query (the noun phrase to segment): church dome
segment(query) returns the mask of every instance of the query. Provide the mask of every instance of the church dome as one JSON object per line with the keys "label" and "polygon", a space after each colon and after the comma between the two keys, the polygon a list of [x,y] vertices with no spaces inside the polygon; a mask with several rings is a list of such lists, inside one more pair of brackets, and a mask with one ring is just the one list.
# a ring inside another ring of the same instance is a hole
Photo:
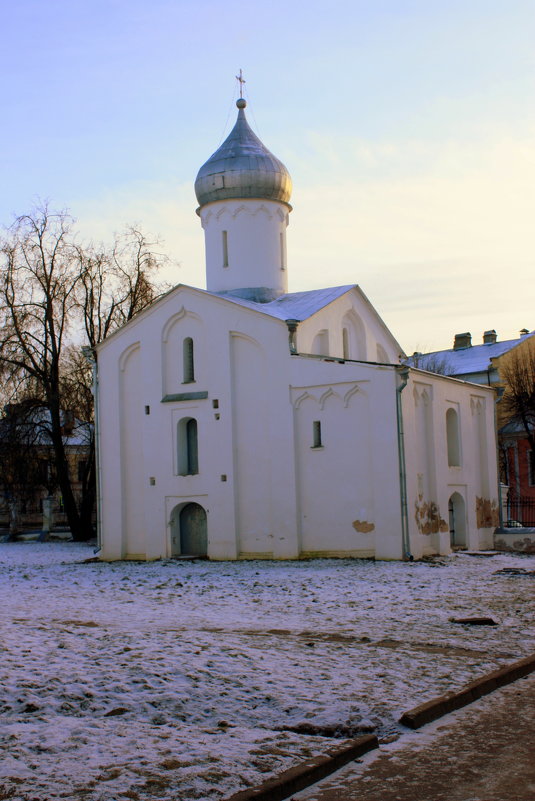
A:
{"label": "church dome", "polygon": [[246,119],[244,109],[247,102],[241,97],[236,104],[239,110],[237,120],[234,127],[225,141],[200,169],[195,182],[195,191],[200,208],[208,203],[221,200],[250,198],[271,200],[288,203],[291,195],[292,184],[290,175],[284,164],[269,151],[251,129]]}

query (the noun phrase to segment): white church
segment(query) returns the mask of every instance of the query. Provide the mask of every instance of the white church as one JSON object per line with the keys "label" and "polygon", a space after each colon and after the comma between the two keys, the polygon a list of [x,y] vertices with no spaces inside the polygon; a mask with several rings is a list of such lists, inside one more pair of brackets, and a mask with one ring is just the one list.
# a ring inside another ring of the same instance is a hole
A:
{"label": "white church", "polygon": [[454,548],[491,548],[498,519],[498,501],[494,413],[495,395],[492,389],[404,366],[402,349],[357,284],[288,294],[286,235],[290,212],[291,178],[286,168],[262,143],[248,125],[241,97],[236,124],[224,143],[199,170],[195,185],[206,250],[206,290],[179,284],[102,343],[98,349],[99,530],[102,559],[157,559],[199,554],[215,560],[344,557],[407,559],[450,552]]}

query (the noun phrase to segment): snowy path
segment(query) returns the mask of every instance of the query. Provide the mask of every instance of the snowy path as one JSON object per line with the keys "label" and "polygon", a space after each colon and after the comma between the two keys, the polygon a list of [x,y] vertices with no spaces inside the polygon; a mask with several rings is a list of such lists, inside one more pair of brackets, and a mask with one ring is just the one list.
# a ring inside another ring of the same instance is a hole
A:
{"label": "snowy path", "polygon": [[[70,543],[0,544],[2,645],[0,702],[2,761],[0,777],[0,799],[47,801],[58,798],[97,801],[223,798],[332,745],[333,739],[288,731],[303,724],[349,733],[374,727],[383,738],[395,737],[399,712],[535,650],[533,576],[499,572],[507,567],[535,571],[535,558],[506,555],[483,557],[458,555],[432,563],[382,563],[351,561],[213,563],[173,561],[153,563],[82,563],[93,554],[88,546]],[[449,618],[488,615],[500,622],[496,627],[455,626]]]}

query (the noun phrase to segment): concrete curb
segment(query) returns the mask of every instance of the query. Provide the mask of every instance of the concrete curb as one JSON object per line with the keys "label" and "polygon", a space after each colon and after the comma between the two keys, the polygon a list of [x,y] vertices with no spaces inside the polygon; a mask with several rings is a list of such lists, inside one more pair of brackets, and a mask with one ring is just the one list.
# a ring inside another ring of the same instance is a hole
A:
{"label": "concrete curb", "polygon": [[535,671],[535,654],[504,667],[494,671],[468,684],[459,691],[444,694],[409,710],[402,715],[398,722],[410,728],[416,729],[451,712],[467,705],[498,688],[506,685]]}
{"label": "concrete curb", "polygon": [[292,794],[297,792],[326,777],[349,762],[378,747],[379,743],[376,735],[366,735],[350,741],[341,747],[331,750],[325,754],[306,761],[253,788],[246,789],[231,796],[227,801],[282,801]]}
{"label": "concrete curb", "polygon": [[[319,781],[350,762],[370,751],[380,746],[376,735],[366,735],[350,741],[338,748],[330,750],[325,754],[306,761],[253,788],[246,789],[231,796],[225,801],[281,801]],[[416,729],[472,702],[500,687],[504,686],[535,671],[535,653],[501,669],[496,670],[467,685],[459,691],[445,694],[403,713],[399,722],[408,727]]]}

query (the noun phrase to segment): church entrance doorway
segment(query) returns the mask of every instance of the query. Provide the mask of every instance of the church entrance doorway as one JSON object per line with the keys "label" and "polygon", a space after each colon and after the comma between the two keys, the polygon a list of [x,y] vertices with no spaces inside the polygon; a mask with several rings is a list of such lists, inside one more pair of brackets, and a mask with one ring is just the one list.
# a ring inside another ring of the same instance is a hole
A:
{"label": "church entrance doorway", "polygon": [[454,492],[450,497],[448,507],[449,513],[450,544],[452,549],[461,548],[466,548],[466,515],[464,498],[458,492]]}
{"label": "church entrance doorway", "polygon": [[178,505],[173,509],[170,520],[171,532],[171,556],[207,556],[207,519],[205,510],[201,505],[192,502]]}

